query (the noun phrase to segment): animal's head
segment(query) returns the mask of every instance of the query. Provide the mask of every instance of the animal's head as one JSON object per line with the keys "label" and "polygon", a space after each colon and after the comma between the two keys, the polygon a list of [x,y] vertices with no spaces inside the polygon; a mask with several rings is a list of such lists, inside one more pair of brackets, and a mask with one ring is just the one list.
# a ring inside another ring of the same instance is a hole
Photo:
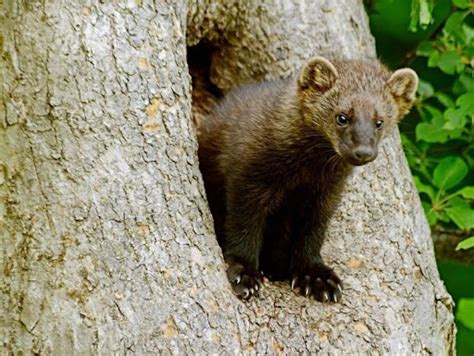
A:
{"label": "animal's head", "polygon": [[334,60],[330,61],[321,57],[315,57],[306,63],[301,70],[298,77],[298,88],[300,103],[307,127],[314,126],[318,131],[323,133],[331,143],[335,150],[342,158],[355,165],[362,165],[375,159],[378,151],[378,145],[383,136],[407,114],[414,102],[418,79],[417,75],[413,70],[406,68],[397,70],[391,73],[387,70],[376,60]]}

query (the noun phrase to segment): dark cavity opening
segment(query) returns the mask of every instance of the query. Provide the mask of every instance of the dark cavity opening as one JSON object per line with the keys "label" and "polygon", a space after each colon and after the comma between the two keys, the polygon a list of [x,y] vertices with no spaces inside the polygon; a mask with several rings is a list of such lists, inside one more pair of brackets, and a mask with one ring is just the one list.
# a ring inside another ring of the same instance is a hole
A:
{"label": "dark cavity opening", "polygon": [[212,62],[212,54],[213,50],[211,45],[204,42],[198,44],[187,48],[187,61],[190,74],[192,78],[192,111],[194,123],[198,130],[203,118],[210,112],[217,102],[222,96],[222,91],[210,81],[210,74]]}

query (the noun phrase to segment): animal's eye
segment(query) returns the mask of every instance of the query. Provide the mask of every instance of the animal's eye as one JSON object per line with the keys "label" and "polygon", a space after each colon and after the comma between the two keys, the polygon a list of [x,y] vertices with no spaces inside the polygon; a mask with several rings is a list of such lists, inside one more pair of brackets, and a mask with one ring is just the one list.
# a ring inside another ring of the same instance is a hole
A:
{"label": "animal's eye", "polygon": [[384,121],[382,120],[378,120],[375,122],[376,128],[380,129],[381,128],[382,128]]}
{"label": "animal's eye", "polygon": [[344,126],[348,124],[349,122],[349,120],[347,116],[343,114],[339,114],[341,115],[337,115],[336,120],[338,125]]}

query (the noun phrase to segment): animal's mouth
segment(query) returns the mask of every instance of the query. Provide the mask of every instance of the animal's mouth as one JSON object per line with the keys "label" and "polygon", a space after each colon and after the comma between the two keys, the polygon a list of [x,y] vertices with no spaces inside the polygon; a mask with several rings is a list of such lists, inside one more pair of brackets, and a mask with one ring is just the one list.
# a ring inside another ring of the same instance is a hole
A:
{"label": "animal's mouth", "polygon": [[350,164],[356,166],[361,166],[369,163],[373,161],[378,156],[375,153],[370,155],[359,156],[353,153],[352,151],[348,152],[347,151],[341,156]]}
{"label": "animal's mouth", "polygon": [[358,159],[351,156],[347,160],[349,163],[355,166],[361,166],[371,162],[376,158],[375,156],[368,159]]}
{"label": "animal's mouth", "polygon": [[377,148],[370,146],[359,146],[353,147],[344,145],[340,145],[338,151],[342,152],[339,154],[344,160],[350,164],[355,166],[359,166],[364,165],[373,161],[377,156]]}

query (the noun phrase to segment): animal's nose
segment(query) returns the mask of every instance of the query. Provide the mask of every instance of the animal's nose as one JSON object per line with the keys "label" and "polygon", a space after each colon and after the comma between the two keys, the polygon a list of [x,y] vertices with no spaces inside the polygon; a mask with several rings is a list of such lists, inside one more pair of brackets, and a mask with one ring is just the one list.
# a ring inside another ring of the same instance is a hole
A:
{"label": "animal's nose", "polygon": [[374,159],[375,157],[375,153],[373,148],[369,146],[358,146],[353,152],[355,158],[361,162],[368,162]]}

